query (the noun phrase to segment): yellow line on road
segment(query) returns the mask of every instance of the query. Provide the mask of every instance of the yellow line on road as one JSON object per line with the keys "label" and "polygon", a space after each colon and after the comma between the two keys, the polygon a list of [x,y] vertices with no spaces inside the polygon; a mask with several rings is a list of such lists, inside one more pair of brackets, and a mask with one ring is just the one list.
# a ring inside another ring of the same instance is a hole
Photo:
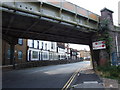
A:
{"label": "yellow line on road", "polygon": [[74,71],[74,73],[64,86],[61,90],[67,90],[73,81],[77,74],[80,70],[81,69],[77,69],[75,73]]}
{"label": "yellow line on road", "polygon": [[80,68],[75,71],[74,73],[67,82],[61,90],[67,90],[70,86],[74,79],[78,73],[79,72],[83,70],[85,70],[89,67],[87,67],[80,69]]}

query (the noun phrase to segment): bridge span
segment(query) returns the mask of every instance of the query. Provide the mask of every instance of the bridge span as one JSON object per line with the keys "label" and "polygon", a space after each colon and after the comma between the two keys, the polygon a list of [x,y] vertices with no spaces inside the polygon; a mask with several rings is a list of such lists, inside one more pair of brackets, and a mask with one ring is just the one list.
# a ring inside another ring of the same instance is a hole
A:
{"label": "bridge span", "polygon": [[6,1],[1,2],[0,6],[1,8],[0,9],[2,12],[2,33],[4,38],[4,36],[6,37],[7,36],[15,38],[21,38],[43,40],[53,41],[60,42],[73,43],[80,44],[84,44],[89,45],[91,40],[91,36],[97,31],[99,22],[99,15],[98,15],[78,6],[66,1],[56,0],[48,0],[44,1],[28,2],[25,0],[11,0],[8,2],[4,2]]}

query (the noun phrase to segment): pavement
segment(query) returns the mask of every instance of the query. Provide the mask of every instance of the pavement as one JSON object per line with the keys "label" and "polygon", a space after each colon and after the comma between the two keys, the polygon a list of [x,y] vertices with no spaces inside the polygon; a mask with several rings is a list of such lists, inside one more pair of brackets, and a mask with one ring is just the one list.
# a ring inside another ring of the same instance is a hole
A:
{"label": "pavement", "polygon": [[82,70],[79,72],[77,77],[74,83],[71,87],[71,90],[72,90],[76,89],[74,90],[79,89],[86,89],[84,90],[89,89],[93,89],[97,90],[95,89],[100,90],[104,90],[103,82],[97,74],[94,74],[96,73],[92,70],[94,69],[88,68],[86,70]]}
{"label": "pavement", "polygon": [[119,88],[119,90],[120,90],[119,83],[118,85],[118,80],[106,78],[102,78],[105,88]]}

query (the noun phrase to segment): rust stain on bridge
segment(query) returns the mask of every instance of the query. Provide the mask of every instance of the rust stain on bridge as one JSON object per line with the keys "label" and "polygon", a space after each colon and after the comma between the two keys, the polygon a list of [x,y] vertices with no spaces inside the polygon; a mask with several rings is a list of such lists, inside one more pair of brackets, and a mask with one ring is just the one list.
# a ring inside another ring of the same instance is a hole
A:
{"label": "rust stain on bridge", "polygon": [[77,9],[78,13],[83,15],[87,17],[88,15],[87,11],[86,10],[79,7],[77,7]]}
{"label": "rust stain on bridge", "polygon": [[97,15],[94,14],[90,12],[89,17],[95,20],[98,20]]}
{"label": "rust stain on bridge", "polygon": [[71,11],[71,10],[75,12],[75,5],[71,3],[67,2],[63,2],[63,8],[67,9]]}
{"label": "rust stain on bridge", "polygon": [[48,2],[54,5],[56,5],[60,6],[61,2],[58,0],[45,0]]}
{"label": "rust stain on bridge", "polygon": [[76,5],[71,3],[64,0],[47,0],[44,2],[51,3],[52,4],[60,7],[73,12],[84,16],[97,21],[100,20],[98,18],[100,17],[98,15],[91,12],[87,10]]}

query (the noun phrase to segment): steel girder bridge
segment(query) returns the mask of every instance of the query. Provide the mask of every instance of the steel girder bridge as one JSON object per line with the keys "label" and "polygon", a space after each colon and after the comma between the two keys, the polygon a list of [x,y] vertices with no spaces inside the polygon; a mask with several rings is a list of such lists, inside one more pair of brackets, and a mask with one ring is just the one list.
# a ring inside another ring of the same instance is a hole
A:
{"label": "steel girder bridge", "polygon": [[[30,39],[43,40],[53,41],[71,43],[82,44],[89,45],[91,41],[91,37],[98,29],[99,19],[99,15],[98,15],[78,6],[66,1],[56,0],[52,0],[28,2],[27,0],[9,0],[9,2],[1,1],[0,8],[1,6],[0,10],[2,11],[2,30],[3,38],[5,38],[6,40],[11,38],[9,38],[9,37]],[[10,41],[12,40],[7,40]]]}

